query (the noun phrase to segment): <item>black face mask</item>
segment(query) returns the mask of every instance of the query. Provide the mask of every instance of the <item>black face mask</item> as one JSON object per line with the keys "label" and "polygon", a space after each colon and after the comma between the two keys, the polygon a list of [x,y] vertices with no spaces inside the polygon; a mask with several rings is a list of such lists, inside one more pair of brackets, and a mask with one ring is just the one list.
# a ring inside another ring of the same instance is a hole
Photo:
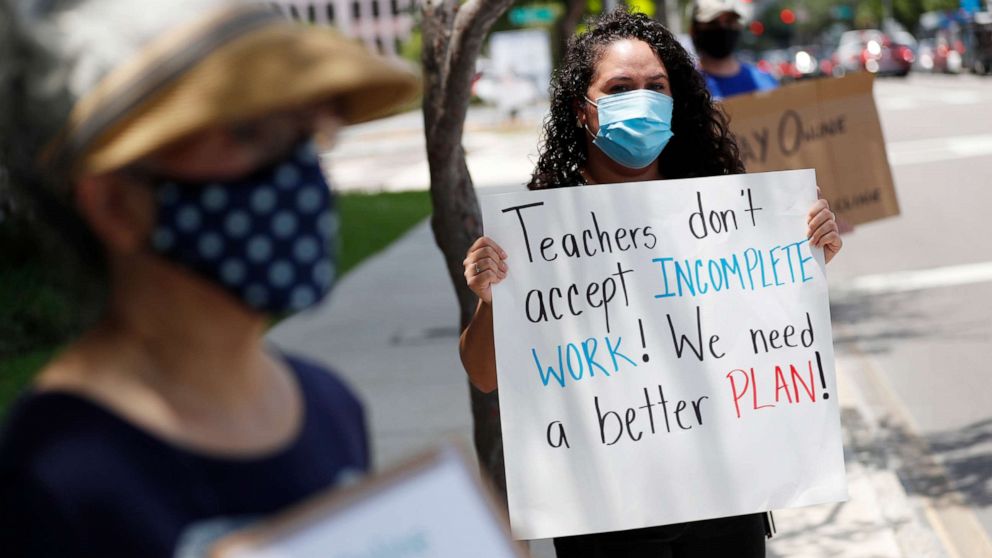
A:
{"label": "black face mask", "polygon": [[698,52],[703,53],[715,59],[720,59],[727,58],[733,51],[736,46],[741,33],[740,29],[733,29],[721,27],[714,28],[697,31],[693,41],[695,47]]}

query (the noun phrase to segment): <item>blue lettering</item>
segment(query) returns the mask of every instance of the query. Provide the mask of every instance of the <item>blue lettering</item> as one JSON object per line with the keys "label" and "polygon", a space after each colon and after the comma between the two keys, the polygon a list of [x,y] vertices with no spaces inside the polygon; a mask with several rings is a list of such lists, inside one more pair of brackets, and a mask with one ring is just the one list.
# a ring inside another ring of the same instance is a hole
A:
{"label": "blue lettering", "polygon": [[[574,343],[568,343],[566,351],[566,363],[570,376],[576,381],[581,380],[584,374],[584,364],[578,348]],[[578,373],[576,374],[572,356],[574,351],[575,359],[578,364]]]}
{"label": "blue lettering", "polygon": [[720,263],[716,260],[711,259],[708,263],[709,282],[713,287],[715,292],[719,292],[723,287],[727,279],[723,276]]}
{"label": "blue lettering", "polygon": [[761,279],[762,288],[766,288],[772,286],[772,284],[766,281],[766,275],[763,254],[762,252],[757,252],[759,264]]}
{"label": "blue lettering", "polygon": [[676,262],[676,279],[679,297],[683,296],[683,282],[685,282],[691,295],[695,297],[696,293],[695,286],[692,279],[690,270],[688,272],[689,264],[688,258],[685,262],[684,267]]}
{"label": "blue lettering", "polygon": [[561,387],[565,387],[565,377],[562,371],[563,365],[563,358],[561,344],[558,347],[558,359],[559,363],[557,372],[553,367],[547,367],[546,372],[539,359],[535,348],[532,348],[532,354],[536,365],[538,369],[542,384],[546,387],[552,377],[558,382]]}
{"label": "blue lettering", "polygon": [[807,276],[806,273],[805,263],[814,260],[813,256],[811,254],[809,257],[803,258],[801,254],[801,245],[808,243],[808,238],[796,243],[797,251],[800,255],[800,267],[802,279],[803,283],[813,279],[813,276]]}
{"label": "blue lettering", "polygon": [[[752,248],[748,248],[743,252],[751,290],[754,290],[754,283],[753,272],[758,268],[758,253],[756,249]],[[752,262],[750,256],[752,253],[756,260]]]}
{"label": "blue lettering", "polygon": [[793,252],[789,249],[794,245],[792,244],[785,246],[786,256],[787,254],[787,261],[789,266],[790,276],[791,283],[795,283],[796,279],[794,271],[794,267],[792,253]]}
{"label": "blue lettering", "polygon": [[[611,376],[607,369],[598,363],[595,359],[595,355],[598,344],[597,338],[590,338],[581,343],[584,356],[590,372],[590,377],[594,375],[594,368],[598,368],[605,376]],[[592,343],[592,347],[590,351],[589,344]]]}
{"label": "blue lettering", "polygon": [[777,273],[777,265],[780,261],[780,259],[775,257],[775,251],[781,249],[781,246],[774,246],[769,252],[771,263],[771,267],[775,286],[781,286],[785,284],[779,281]]}
{"label": "blue lettering", "polygon": [[[732,265],[724,258],[720,258],[722,273],[726,276],[731,272],[735,274],[740,281],[741,289],[745,289],[744,275],[741,270],[736,254],[732,256]],[[729,276],[726,280],[729,289]],[[753,280],[752,282],[752,291],[753,289]]]}
{"label": "blue lettering", "polygon": [[622,341],[622,337],[618,337],[617,340],[616,345],[611,345],[609,336],[604,338],[605,339],[612,361],[615,373],[619,371],[619,367],[617,357],[619,357],[625,360],[634,367],[638,366],[635,362],[625,355],[619,352],[620,345]]}
{"label": "blue lettering", "polygon": [[706,293],[710,288],[704,282],[700,280],[700,270],[704,265],[701,260],[696,260],[694,267],[695,282],[699,289],[699,294],[702,295]]}
{"label": "blue lettering", "polygon": [[665,288],[665,292],[662,294],[656,294],[654,298],[662,298],[671,297],[675,296],[675,293],[671,292],[670,287],[667,276],[667,271],[665,267],[665,262],[672,262],[674,258],[656,258],[651,261],[658,262],[661,266],[662,273],[663,277],[663,281]]}

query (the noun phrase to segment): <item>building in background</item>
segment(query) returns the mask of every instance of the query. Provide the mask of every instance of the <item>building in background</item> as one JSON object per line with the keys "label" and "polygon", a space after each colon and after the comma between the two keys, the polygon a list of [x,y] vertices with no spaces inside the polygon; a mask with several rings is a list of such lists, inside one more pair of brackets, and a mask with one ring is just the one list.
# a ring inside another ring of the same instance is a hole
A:
{"label": "building in background", "polygon": [[413,11],[415,7],[414,0],[272,0],[276,6],[293,19],[319,25],[332,25],[347,36],[362,40],[370,49],[387,56],[398,56],[401,51],[401,44],[411,37],[414,25]]}

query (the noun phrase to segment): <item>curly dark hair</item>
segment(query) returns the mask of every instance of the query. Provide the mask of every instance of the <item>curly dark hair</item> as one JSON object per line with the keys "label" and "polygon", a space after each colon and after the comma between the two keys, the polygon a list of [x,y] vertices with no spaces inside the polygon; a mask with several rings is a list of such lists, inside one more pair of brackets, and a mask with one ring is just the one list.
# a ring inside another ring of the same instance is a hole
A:
{"label": "curly dark hair", "polygon": [[737,144],[729,130],[727,117],[719,107],[715,106],[704,79],[696,69],[693,61],[671,32],[658,22],[643,15],[631,13],[622,7],[589,21],[589,30],[570,39],[562,65],[555,73],[551,82],[550,112],[544,123],[544,135],[536,168],[528,187],[534,189],[574,186],[585,183],[579,171],[587,160],[585,130],[576,126],[575,104],[583,102],[597,63],[608,45],[622,39],[638,39],[650,45],[666,66],[674,102],[672,129],[674,135],[660,155],[658,163],[666,178],[682,178],[744,173]]}

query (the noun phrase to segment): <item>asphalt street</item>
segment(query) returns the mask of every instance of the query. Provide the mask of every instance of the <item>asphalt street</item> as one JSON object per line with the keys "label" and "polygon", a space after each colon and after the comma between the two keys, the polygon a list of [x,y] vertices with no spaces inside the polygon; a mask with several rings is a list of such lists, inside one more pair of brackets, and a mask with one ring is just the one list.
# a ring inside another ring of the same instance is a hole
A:
{"label": "asphalt street", "polygon": [[992,343],[992,250],[988,216],[992,201],[992,80],[969,76],[917,75],[877,81],[875,93],[901,208],[901,216],[861,226],[847,237],[843,253],[829,268],[836,351],[860,364],[852,374],[865,394],[865,406],[880,426],[878,440],[885,449],[883,465],[895,468],[906,491],[952,551],[963,557],[992,555],[992,374],[988,359]]}

